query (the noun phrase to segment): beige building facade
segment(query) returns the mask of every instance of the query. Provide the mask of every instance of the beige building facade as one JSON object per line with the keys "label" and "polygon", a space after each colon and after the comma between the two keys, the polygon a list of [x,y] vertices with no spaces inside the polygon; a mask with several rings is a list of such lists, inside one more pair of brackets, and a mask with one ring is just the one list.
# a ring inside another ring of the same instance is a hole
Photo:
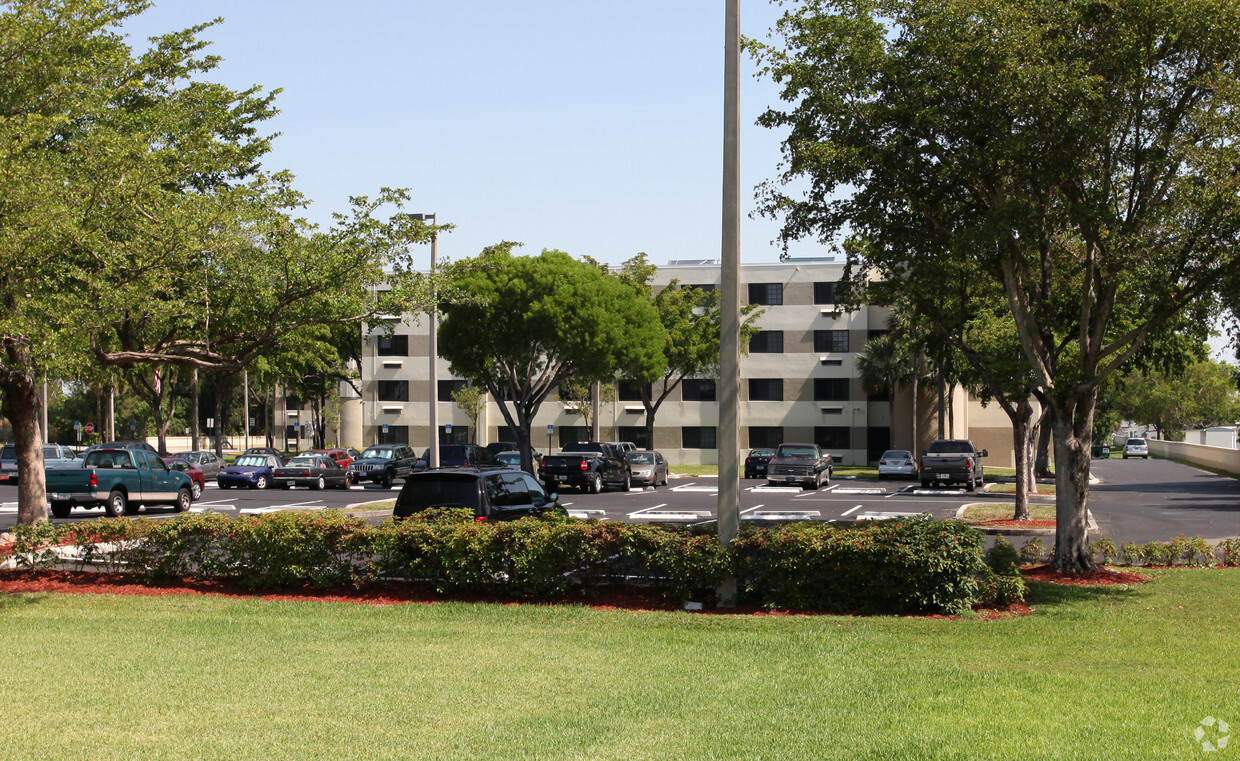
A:
{"label": "beige building facade", "polygon": [[[867,395],[859,379],[855,360],[869,338],[886,330],[887,309],[866,307],[845,313],[834,304],[835,285],[843,275],[844,263],[825,258],[741,266],[741,296],[764,310],[755,323],[759,329],[741,363],[741,448],[774,446],[782,441],[817,442],[841,464],[872,464],[886,448],[919,449],[939,435],[937,387],[922,387],[917,412],[920,447],[913,446],[913,406],[909,389],[900,389],[893,397]],[[378,330],[363,336],[362,397],[342,400],[342,438],[362,444],[407,443],[420,450],[428,445],[431,395],[428,322],[424,316],[391,317],[392,335]],[[718,462],[716,438],[719,415],[713,378],[685,381],[662,405],[656,414],[653,447],[663,452],[673,464],[709,464]],[[440,441],[485,443],[514,440],[495,399],[489,400],[478,421],[474,421],[451,400],[451,391],[464,385],[441,357],[436,362],[436,401]],[[996,404],[983,408],[958,387],[952,393],[954,413],[943,418],[947,437],[970,437],[991,451],[990,466],[1012,465],[1011,425]],[[591,438],[583,416],[551,395],[537,414],[531,438],[539,452],[557,451],[563,443]],[[605,441],[628,440],[645,447],[645,412],[634,390],[619,386],[615,402],[600,406],[600,435]],[[671,264],[657,269],[656,287],[676,280],[687,286],[717,289],[720,273],[718,263]]]}

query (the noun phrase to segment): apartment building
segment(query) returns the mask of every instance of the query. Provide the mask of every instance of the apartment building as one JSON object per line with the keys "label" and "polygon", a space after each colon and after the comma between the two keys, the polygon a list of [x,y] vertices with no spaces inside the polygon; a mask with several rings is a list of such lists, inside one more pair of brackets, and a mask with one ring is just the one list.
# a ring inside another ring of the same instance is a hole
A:
{"label": "apartment building", "polygon": [[[741,295],[764,310],[756,323],[759,329],[741,363],[740,410],[741,448],[774,446],[783,441],[816,441],[843,464],[871,464],[892,442],[891,414],[895,413],[894,446],[912,450],[912,400],[906,389],[891,397],[866,395],[857,375],[856,358],[869,338],[886,330],[887,309],[868,307],[846,312],[835,304],[835,288],[845,265],[828,257],[741,266]],[[430,389],[429,327],[424,315],[392,318],[392,335],[375,332],[363,337],[362,396],[343,405],[342,438],[362,444],[406,442],[419,450],[427,445],[431,393],[435,393],[440,442],[488,442],[514,439],[495,400],[489,401],[476,424],[450,397],[465,381],[450,374],[446,360],[436,358],[436,388]],[[718,462],[716,437],[719,415],[714,378],[687,379],[662,405],[656,415],[653,446],[665,453],[674,465]],[[952,395],[951,435],[968,435],[991,449],[993,466],[1010,463],[1011,429],[1001,411],[983,409],[958,389]],[[541,452],[557,451],[564,442],[590,439],[590,431],[574,406],[557,401],[552,394],[541,408],[532,431],[532,443]],[[636,389],[618,386],[615,403],[601,405],[600,434],[606,440],[629,440],[645,447],[645,413]],[[717,289],[720,275],[718,262],[671,262],[657,270],[655,286],[676,280],[685,285]],[[922,444],[938,435],[937,389],[926,389],[918,408],[918,437]]]}

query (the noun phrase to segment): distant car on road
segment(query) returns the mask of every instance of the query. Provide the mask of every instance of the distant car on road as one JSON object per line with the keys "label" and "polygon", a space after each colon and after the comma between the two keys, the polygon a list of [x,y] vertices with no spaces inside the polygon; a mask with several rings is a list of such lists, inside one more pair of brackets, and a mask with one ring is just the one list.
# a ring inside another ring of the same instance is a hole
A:
{"label": "distant car on road", "polygon": [[205,478],[209,480],[217,478],[222,465],[221,459],[213,452],[204,450],[194,450],[175,453],[170,456],[182,459],[195,465],[200,468]]}
{"label": "distant car on road", "polygon": [[326,449],[313,449],[302,452],[301,455],[316,455],[329,457],[335,461],[341,468],[348,469],[354,459],[345,449],[335,448],[330,448]]}
{"label": "distant car on road", "polygon": [[191,480],[191,496],[193,501],[199,501],[205,489],[205,475],[201,468],[195,464],[181,457],[168,457],[162,459],[169,469],[181,472],[188,476]]}
{"label": "distant car on road", "polygon": [[[82,458],[78,457],[69,447],[57,444],[49,443],[42,446],[43,453],[44,469],[82,468]],[[0,452],[0,482],[7,482],[16,483],[18,479],[18,472],[15,445],[11,443],[4,445]]]}
{"label": "distant car on road", "polygon": [[669,474],[669,464],[665,458],[660,452],[651,450],[638,450],[625,453],[625,458],[631,467],[631,482],[635,484],[648,485],[655,487],[668,484]]}
{"label": "distant car on road", "polygon": [[521,456],[520,452],[513,450],[502,451],[495,454],[497,461],[507,468],[517,470],[521,470]]}
{"label": "distant car on road", "polygon": [[[439,444],[439,468],[471,467],[491,469],[498,467],[499,463],[494,454],[484,447],[472,444]],[[416,469],[423,470],[428,468],[429,449],[426,449],[418,460]]]}
{"label": "distant car on road", "polygon": [[509,520],[551,513],[566,515],[566,511],[557,503],[557,494],[547,494],[533,475],[508,469],[475,470],[471,469],[441,469],[414,473],[406,481],[394,505],[393,518],[401,519],[433,507],[459,507],[473,510],[476,520]]}
{"label": "distant car on road", "polygon": [[284,460],[278,454],[243,454],[232,463],[221,470],[216,479],[218,487],[226,489],[236,486],[259,489],[265,489],[271,485],[274,469],[283,464]]}
{"label": "distant car on road", "polygon": [[789,484],[798,484],[805,488],[819,489],[824,483],[829,486],[833,468],[833,457],[828,453],[824,453],[818,445],[807,443],[782,443],[776,449],[768,465],[766,478],[768,485]]}
{"label": "distant car on road", "polygon": [[293,486],[303,486],[318,490],[330,487],[347,488],[348,484],[347,472],[333,458],[323,455],[302,454],[291,458],[287,463],[274,469],[272,476],[272,482],[287,490]]}
{"label": "distant car on road", "polygon": [[267,447],[253,447],[245,450],[241,455],[250,455],[254,454],[263,455],[271,455],[279,457],[283,460],[284,454],[275,448]]}
{"label": "distant car on road", "polygon": [[1126,441],[1123,453],[1123,459],[1127,459],[1130,457],[1140,457],[1144,459],[1148,459],[1149,453],[1148,444],[1145,438],[1130,438]]}
{"label": "distant car on road", "polygon": [[918,475],[917,464],[912,452],[907,450],[886,450],[880,458],[878,465],[878,479],[893,478],[917,479]]}
{"label": "distant car on road", "polygon": [[775,451],[773,448],[756,448],[751,449],[745,460],[744,467],[744,478],[748,479],[753,478],[765,478],[769,462]]}
{"label": "distant car on road", "polygon": [[351,483],[373,482],[386,488],[390,487],[396,478],[405,478],[414,470],[416,459],[412,448],[405,445],[378,445],[367,449],[349,465],[348,473]]}

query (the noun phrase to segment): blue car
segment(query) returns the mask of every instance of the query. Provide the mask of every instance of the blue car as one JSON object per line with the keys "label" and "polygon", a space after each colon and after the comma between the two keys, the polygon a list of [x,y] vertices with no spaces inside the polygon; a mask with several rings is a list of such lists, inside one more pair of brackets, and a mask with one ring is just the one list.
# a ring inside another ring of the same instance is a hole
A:
{"label": "blue car", "polygon": [[221,469],[216,479],[217,485],[223,490],[234,486],[261,489],[265,489],[273,482],[273,469],[284,464],[282,458],[268,454],[247,454],[239,457],[231,464]]}

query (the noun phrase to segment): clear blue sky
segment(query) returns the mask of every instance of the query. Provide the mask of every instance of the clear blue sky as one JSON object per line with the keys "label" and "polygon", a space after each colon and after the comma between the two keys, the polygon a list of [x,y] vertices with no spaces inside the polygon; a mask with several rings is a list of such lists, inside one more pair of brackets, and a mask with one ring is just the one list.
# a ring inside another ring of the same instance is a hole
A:
{"label": "clear blue sky", "polygon": [[[408,211],[434,212],[459,228],[440,239],[440,255],[460,259],[502,240],[522,241],[528,254],[552,247],[616,264],[643,250],[656,265],[672,259],[716,258],[720,255],[724,4],[721,0],[634,0],[606,3],[591,0],[355,1],[289,0],[159,0],[153,9],[123,27],[137,47],[153,34],[221,17],[223,22],[202,34],[223,62],[211,78],[234,87],[282,88],[279,117],[268,124],[281,134],[264,166],[293,171],[299,188],[315,202],[309,218],[323,225],[355,195],[374,194],[381,186],[408,187],[414,199]],[[772,82],[754,80],[755,63],[746,56],[742,62],[742,206],[746,216],[754,209],[754,187],[777,174],[780,136],[753,124],[758,114],[777,100]],[[742,262],[777,261],[776,222],[742,218]],[[742,33],[764,38],[780,13],[768,0],[741,0]],[[821,255],[825,250],[813,242],[794,247],[799,255]]]}

